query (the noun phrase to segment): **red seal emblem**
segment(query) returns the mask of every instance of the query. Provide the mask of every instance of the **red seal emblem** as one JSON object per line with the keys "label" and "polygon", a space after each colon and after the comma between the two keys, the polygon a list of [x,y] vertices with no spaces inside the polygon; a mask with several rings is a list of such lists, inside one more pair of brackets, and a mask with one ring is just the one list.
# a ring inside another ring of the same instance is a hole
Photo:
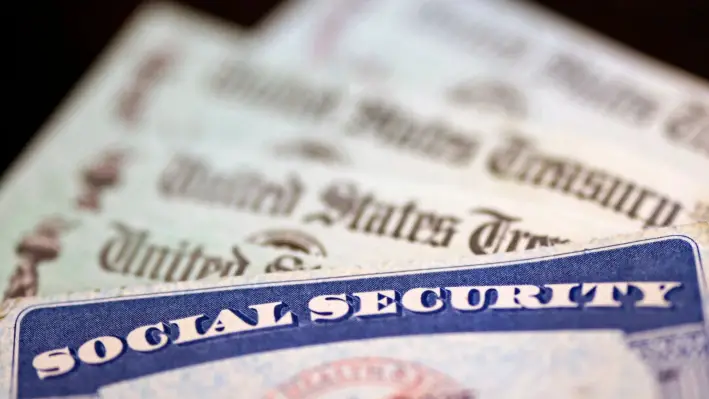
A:
{"label": "red seal emblem", "polygon": [[453,379],[434,369],[417,363],[388,358],[372,357],[363,357],[332,362],[301,372],[294,377],[271,390],[265,395],[266,399],[356,399],[363,398],[402,399],[472,399],[476,397],[472,391],[465,388]]}

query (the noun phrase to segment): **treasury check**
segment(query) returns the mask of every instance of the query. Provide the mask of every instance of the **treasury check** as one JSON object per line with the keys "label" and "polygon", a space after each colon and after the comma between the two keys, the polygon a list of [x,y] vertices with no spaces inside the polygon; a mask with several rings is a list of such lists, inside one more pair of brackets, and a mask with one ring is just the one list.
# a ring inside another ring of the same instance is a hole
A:
{"label": "treasury check", "polygon": [[[2,277],[3,301],[12,301],[22,297],[54,295],[62,293],[180,281],[213,280],[228,277],[297,270],[319,269],[327,260],[315,253],[308,253],[293,246],[284,248],[274,244],[246,242],[228,234],[211,234],[207,231],[184,229],[180,232],[161,230],[160,215],[145,215],[130,208],[100,216],[81,214],[74,212],[50,215],[41,219],[30,229],[21,232],[14,241],[2,241],[3,266],[0,272]],[[290,238],[289,231],[280,231],[283,240]],[[295,242],[301,238],[302,234],[291,239]]]}
{"label": "treasury check", "polygon": [[334,76],[346,80],[357,80],[385,90],[408,85],[417,92],[466,110],[485,109],[516,119],[526,119],[564,128],[571,134],[588,134],[631,145],[638,151],[648,152],[668,163],[691,169],[709,165],[709,84],[698,78],[690,77],[629,50],[521,1],[389,0],[380,1],[356,0],[334,2],[326,0],[295,1],[263,27],[257,50],[259,58],[283,65],[309,68],[313,74]]}
{"label": "treasury check", "polygon": [[[121,167],[132,157],[124,149],[135,139],[156,126],[165,126],[166,121],[155,118],[161,104],[179,112],[173,87],[179,86],[185,73],[189,76],[190,68],[183,61],[194,55],[192,50],[204,47],[210,52],[209,42],[203,37],[228,37],[228,48],[245,48],[238,31],[213,24],[207,18],[171,4],[152,3],[140,8],[100,59],[42,130],[4,179],[0,199],[0,214],[4,223],[0,229],[1,249],[0,285],[5,299],[36,295],[51,295],[71,290],[97,289],[161,281],[210,278],[261,272],[267,269],[285,270],[291,267],[313,267],[323,260],[311,261],[306,257],[281,257],[277,251],[242,242],[226,235],[218,237],[200,236],[193,230],[160,230],[159,218],[140,217],[139,198],[124,198],[107,210],[102,199],[103,193],[122,184]],[[136,243],[132,250],[126,247],[127,265],[137,264],[136,273],[128,274],[128,269],[110,269],[100,259],[102,248],[108,244],[113,234],[131,237]],[[156,264],[166,264],[162,270],[147,270],[148,258],[160,259]],[[77,269],[78,265],[87,265],[85,258],[96,261],[91,268]],[[172,257],[170,262],[165,258],[168,251]]]}
{"label": "treasury check", "polygon": [[[626,347],[636,353],[659,386],[661,397],[701,399],[709,387],[707,324],[707,269],[703,263],[709,253],[709,225],[703,224],[647,231],[635,235],[481,259],[482,264],[450,263],[431,268],[426,262],[396,266],[375,264],[359,269],[337,269],[264,275],[220,281],[211,285],[192,282],[67,295],[53,298],[28,298],[14,303],[1,323],[0,384],[11,397],[27,398],[53,396],[95,395],[102,387],[188,367],[207,367],[214,362],[230,360],[229,367],[240,367],[239,362],[266,365],[255,370],[272,389],[288,386],[294,370],[280,375],[269,375],[270,353],[281,353],[280,362],[302,350],[312,354],[303,366],[306,373],[316,367],[336,367],[327,361],[337,361],[338,351],[345,362],[367,352],[367,340],[380,347],[399,338],[436,345],[434,338],[451,339],[450,334],[559,332],[560,344],[565,332],[589,332],[611,330],[622,332]],[[455,357],[456,345],[428,353],[422,344],[420,354],[432,353],[420,367],[432,368],[450,378],[463,378],[466,366],[435,368],[437,358]],[[405,351],[389,350],[379,352],[379,356],[402,362],[416,360],[417,344]],[[331,353],[321,345],[333,345]]]}
{"label": "treasury check", "polygon": [[[130,147],[107,140],[104,147],[76,147],[70,160],[62,158],[45,159],[35,178],[18,181],[17,189],[0,200],[0,216],[4,222],[0,234],[0,280],[5,299],[89,289],[159,282],[181,281],[317,267],[322,257],[341,258],[352,262],[387,259],[435,258],[514,251],[615,233],[612,226],[584,215],[581,220],[575,215],[498,196],[480,184],[481,190],[450,191],[448,187],[408,184],[321,166],[276,161],[271,155],[248,162],[248,156],[237,156],[229,147],[218,153],[214,148],[167,146],[161,149],[147,142]],[[283,257],[252,245],[274,247],[306,257]]]}
{"label": "treasury check", "polygon": [[[671,171],[671,167],[656,168],[655,162],[619,149],[608,149],[599,143],[593,144],[580,137],[567,144],[563,134],[552,140],[551,129],[533,128],[526,125],[514,128],[515,133],[531,136],[543,155],[515,141],[502,161],[487,162],[483,160],[501,152],[490,148],[506,146],[499,142],[500,130],[511,130],[500,122],[486,122],[482,115],[470,116],[434,102],[411,98],[404,92],[393,92],[384,99],[369,92],[296,73],[288,74],[245,60],[243,46],[235,43],[238,35],[218,24],[168,6],[152,5],[140,12],[109,54],[52,121],[6,180],[0,199],[0,208],[40,181],[59,190],[68,183],[63,179],[49,180],[44,176],[63,159],[71,169],[76,151],[99,152],[108,140],[129,145],[149,137],[153,146],[164,147],[166,142],[230,148],[235,152],[253,139],[291,137],[294,130],[299,134],[315,131],[322,124],[334,133],[343,132],[355,138],[372,141],[412,156],[376,169],[416,177],[428,176],[468,187],[473,180],[480,190],[480,178],[454,171],[472,164],[492,181],[502,181],[509,195],[530,199],[529,185],[554,192],[541,200],[580,214],[592,213],[594,207],[621,221],[639,221],[631,227],[660,226],[705,219],[707,175],[696,169],[694,180]],[[138,102],[132,92],[132,80],[141,80],[153,67],[158,81]],[[160,54],[171,47],[164,43],[174,43],[180,54],[165,61]],[[127,118],[122,110],[126,103],[135,108],[135,119]],[[111,185],[110,177],[104,181],[98,176],[93,184]],[[304,150],[319,157],[322,153],[317,147]],[[546,141],[565,144],[556,150]],[[605,162],[604,155],[616,154]],[[504,166],[487,167],[481,165],[500,164]],[[428,165],[426,161],[447,166]],[[122,155],[114,155],[120,164]],[[559,154],[571,159],[558,159]]]}
{"label": "treasury check", "polygon": [[[443,184],[458,188],[479,190],[482,182],[508,197],[552,203],[570,212],[595,213],[626,231],[649,227],[660,227],[709,219],[709,175],[699,170],[693,177],[663,164],[661,159],[655,159],[587,137],[571,136],[528,123],[514,123],[494,118],[479,117],[466,123],[447,123],[462,120],[453,113],[430,112],[435,106],[425,107],[422,101],[407,109],[394,102],[374,97],[362,97],[349,117],[306,131],[296,128],[252,135],[240,141],[239,148],[247,146],[272,157],[285,157],[350,168],[369,173],[383,173],[413,181]],[[238,128],[238,124],[223,116],[212,130],[216,132]],[[214,141],[213,147],[217,147],[218,133],[205,134],[204,142]],[[440,117],[453,114],[447,120]]]}
{"label": "treasury check", "polygon": [[511,399],[550,398],[566,399],[583,391],[584,398],[660,398],[658,386],[637,355],[628,349],[621,332],[609,330],[579,332],[567,330],[551,332],[460,333],[381,338],[322,344],[274,351],[206,363],[101,387],[98,396],[103,399],[144,398],[167,396],[194,397],[205,395],[212,397],[275,398],[446,398],[466,399],[496,397]]}
{"label": "treasury check", "polygon": [[[509,192],[513,196],[528,195],[534,188],[549,192],[547,201],[557,201],[572,210],[579,206],[586,212],[593,208],[603,210],[608,217],[640,227],[663,226],[706,219],[709,199],[709,177],[703,169],[686,170],[666,164],[666,160],[641,153],[634,148],[584,136],[569,135],[565,130],[531,123],[515,122],[484,114],[470,114],[400,90],[381,95],[370,89],[325,83],[323,79],[312,79],[298,72],[286,73],[256,62],[246,61],[237,54],[226,52],[219,66],[206,67],[205,75],[210,77],[199,99],[193,97],[191,115],[185,115],[187,129],[155,129],[151,134],[158,139],[188,145],[195,142],[218,151],[226,147],[265,146],[264,141],[272,142],[286,152],[298,151],[307,156],[332,161],[340,155],[350,156],[354,167],[363,166],[419,180],[430,178],[449,184],[468,186],[471,181],[478,183],[470,174],[483,175]],[[305,135],[343,137],[343,154]],[[369,147],[349,144],[355,140],[372,142]],[[368,151],[374,146],[382,147],[377,158]]]}

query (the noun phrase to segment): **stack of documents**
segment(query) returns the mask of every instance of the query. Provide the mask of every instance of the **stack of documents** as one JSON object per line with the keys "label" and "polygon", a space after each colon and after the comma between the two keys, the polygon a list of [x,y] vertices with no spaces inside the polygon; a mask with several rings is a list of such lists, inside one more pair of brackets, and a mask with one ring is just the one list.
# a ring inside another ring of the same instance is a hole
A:
{"label": "stack of documents", "polygon": [[356,398],[360,399],[615,398],[699,399],[709,397],[709,96],[709,84],[660,64],[532,5],[518,1],[388,0],[299,0],[280,8],[257,30],[248,32],[174,4],[153,2],[140,8],[7,174],[0,188],[0,398],[202,398],[293,399]]}

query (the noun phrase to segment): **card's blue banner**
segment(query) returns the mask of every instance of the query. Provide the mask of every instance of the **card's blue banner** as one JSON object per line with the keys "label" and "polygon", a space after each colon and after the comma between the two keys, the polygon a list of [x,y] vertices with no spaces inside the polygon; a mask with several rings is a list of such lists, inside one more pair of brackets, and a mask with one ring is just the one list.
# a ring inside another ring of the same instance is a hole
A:
{"label": "card's blue banner", "polygon": [[456,332],[605,329],[618,329],[630,333],[704,322],[702,294],[706,287],[697,245],[687,237],[676,236],[540,259],[498,267],[467,266],[294,282],[262,284],[47,305],[29,308],[17,319],[13,364],[15,391],[21,398],[95,393],[100,386],[163,371],[246,354],[332,342],[392,336]]}

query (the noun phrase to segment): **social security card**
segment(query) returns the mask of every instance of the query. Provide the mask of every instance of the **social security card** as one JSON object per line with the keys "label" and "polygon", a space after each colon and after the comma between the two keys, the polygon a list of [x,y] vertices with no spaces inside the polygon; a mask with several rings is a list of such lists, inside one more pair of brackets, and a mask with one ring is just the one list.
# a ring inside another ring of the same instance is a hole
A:
{"label": "social security card", "polygon": [[317,345],[249,355],[179,369],[100,388],[99,397],[103,399],[123,399],[165,397],[199,397],[207,393],[212,397],[231,397],[256,398],[402,398],[461,399],[484,398],[526,399],[569,398],[581,395],[585,398],[659,398],[656,382],[637,354],[627,348],[622,332],[609,330],[594,331],[461,333],[378,338]]}
{"label": "social security card", "polygon": [[[189,283],[68,296],[62,299],[25,299],[11,304],[1,326],[0,381],[4,394],[24,398],[96,395],[102,387],[143,377],[217,361],[298,348],[388,338],[439,337],[443,334],[551,332],[614,330],[622,333],[628,349],[635,351],[659,385],[663,398],[702,398],[709,388],[707,325],[707,271],[701,260],[709,255],[709,224],[703,224],[659,230],[576,246],[563,246],[534,252],[495,258],[485,264],[450,263],[446,265],[414,264],[398,268],[384,264],[356,270],[329,270],[234,279],[212,286]],[[448,345],[441,353],[456,351],[456,345]]]}

